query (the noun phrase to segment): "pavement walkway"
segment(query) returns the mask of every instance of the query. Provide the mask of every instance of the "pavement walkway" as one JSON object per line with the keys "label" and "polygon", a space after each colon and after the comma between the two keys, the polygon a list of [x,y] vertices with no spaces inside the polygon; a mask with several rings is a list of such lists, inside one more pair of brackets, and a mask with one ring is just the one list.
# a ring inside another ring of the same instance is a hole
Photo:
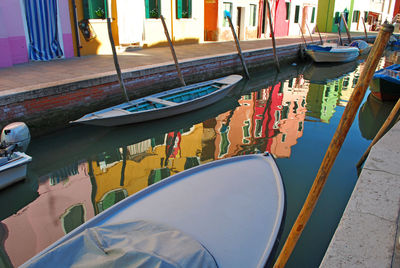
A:
{"label": "pavement walkway", "polygon": [[[0,69],[0,97],[3,91],[15,89],[20,92],[79,81],[103,76],[115,72],[114,64],[112,59],[112,55],[93,55],[56,60],[48,62],[31,62]],[[173,61],[169,47],[158,47],[156,48],[136,49],[132,51],[127,51],[119,54],[119,61],[122,72],[127,69],[146,66],[169,64]],[[175,47],[176,52],[179,62],[195,58],[210,57],[214,55],[231,54],[236,52],[236,47],[233,41],[225,42],[208,42],[199,44],[181,45]],[[247,51],[263,49],[272,47],[272,43],[271,39],[257,39],[259,40],[241,41],[240,44],[243,51]],[[300,44],[303,42],[301,36],[297,37],[286,37],[276,38],[277,46]],[[321,37],[325,40],[338,40],[338,35],[334,33],[323,33]],[[365,36],[360,32],[352,33],[353,38]],[[313,41],[319,41],[318,35],[313,35]],[[307,42],[311,41],[310,35],[306,37]],[[375,33],[369,33],[369,37],[377,34]]]}

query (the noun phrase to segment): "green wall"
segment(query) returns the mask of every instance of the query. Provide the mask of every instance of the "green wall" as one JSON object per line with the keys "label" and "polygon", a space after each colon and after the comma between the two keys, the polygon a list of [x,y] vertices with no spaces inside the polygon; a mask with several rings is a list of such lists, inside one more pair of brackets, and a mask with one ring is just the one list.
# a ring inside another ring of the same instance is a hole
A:
{"label": "green wall", "polygon": [[[335,17],[335,13],[338,12],[340,13],[345,11],[347,9],[349,12],[348,19],[347,23],[351,22],[353,13],[354,5],[354,0],[319,0],[318,3],[317,24],[320,31],[323,32],[337,32],[337,27],[334,23]],[[340,30],[343,32],[346,31],[344,27]],[[345,7],[343,8],[341,4],[345,3]]]}

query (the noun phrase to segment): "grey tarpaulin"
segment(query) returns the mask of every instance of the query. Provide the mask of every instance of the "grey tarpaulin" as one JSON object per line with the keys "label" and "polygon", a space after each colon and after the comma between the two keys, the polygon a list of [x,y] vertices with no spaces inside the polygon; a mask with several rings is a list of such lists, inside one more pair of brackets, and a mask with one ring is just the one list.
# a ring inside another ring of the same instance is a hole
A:
{"label": "grey tarpaulin", "polygon": [[145,221],[135,221],[101,226],[89,228],[47,252],[38,258],[27,262],[21,267],[115,267],[156,267],[160,268],[185,267],[217,267],[214,259],[208,251],[198,242],[194,239],[178,230],[162,224]]}

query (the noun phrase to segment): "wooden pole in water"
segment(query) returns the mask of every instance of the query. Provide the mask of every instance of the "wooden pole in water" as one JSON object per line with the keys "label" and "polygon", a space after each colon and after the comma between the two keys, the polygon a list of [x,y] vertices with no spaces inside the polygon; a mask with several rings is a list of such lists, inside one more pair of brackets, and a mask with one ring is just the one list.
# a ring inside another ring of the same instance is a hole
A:
{"label": "wooden pole in water", "polygon": [[271,34],[272,41],[273,47],[274,58],[278,73],[279,71],[280,73],[280,66],[276,50],[276,44],[272,22],[271,9],[270,10],[269,0],[266,0],[268,13],[269,19],[269,23]]}
{"label": "wooden pole in water", "polygon": [[364,28],[365,38],[366,36],[366,42],[368,39],[367,30],[366,29],[364,16],[362,19]]}
{"label": "wooden pole in water", "polygon": [[321,45],[323,45],[323,41],[318,27],[316,24],[316,29],[319,35],[319,40],[320,38]]}
{"label": "wooden pole in water", "polygon": [[174,60],[175,66],[177,70],[179,78],[183,86],[186,86],[186,84],[183,77],[180,69],[175,51],[169,34],[168,29],[166,25],[164,17],[161,14],[160,17],[164,28],[164,32],[168,41],[171,52]]}
{"label": "wooden pole in water", "polygon": [[306,26],[310,36],[311,40],[311,42],[314,42],[312,36],[312,35],[307,23],[306,22]]}
{"label": "wooden pole in water", "polygon": [[224,14],[227,18],[233,35],[238,53],[244,70],[245,71],[245,75],[247,79],[250,79],[250,75],[249,75],[247,67],[241,50],[239,41],[231,19],[231,15],[229,12],[225,11]]}
{"label": "wooden pole in water", "polygon": [[112,50],[114,63],[118,78],[120,86],[123,91],[127,102],[129,102],[129,98],[127,92],[122,76],[119,64],[118,59],[116,52],[114,40],[112,34],[111,23],[110,18],[107,18],[107,25],[109,38]]}
{"label": "wooden pole in water", "polygon": [[338,23],[337,22],[338,32],[339,37],[340,45],[343,45],[343,42],[341,37],[340,24]]}
{"label": "wooden pole in water", "polygon": [[301,26],[298,24],[302,38],[305,45],[307,46],[307,42],[306,41],[303,33],[302,32]]}
{"label": "wooden pole in water", "polygon": [[343,14],[344,13],[341,13],[341,17],[344,23],[348,38],[348,42],[351,43],[352,41],[349,29],[348,30],[348,26]]}
{"label": "wooden pole in water", "polygon": [[307,222],[310,217],[324,186],[331,169],[342,145],[355,117],[360,104],[363,98],[388,41],[394,28],[393,25],[384,24],[377,37],[371,52],[368,57],[364,68],[342,116],[340,122],[328,148],[307,198],[294,224],[275,264],[273,268],[280,268],[285,266]]}
{"label": "wooden pole in water", "polygon": [[399,99],[393,108],[391,112],[378,132],[374,138],[371,143],[362,156],[356,166],[358,168],[363,164],[369,153],[371,149],[376,143],[376,142],[380,140],[380,139],[384,134],[389,126],[391,124],[400,108],[400,99]]}

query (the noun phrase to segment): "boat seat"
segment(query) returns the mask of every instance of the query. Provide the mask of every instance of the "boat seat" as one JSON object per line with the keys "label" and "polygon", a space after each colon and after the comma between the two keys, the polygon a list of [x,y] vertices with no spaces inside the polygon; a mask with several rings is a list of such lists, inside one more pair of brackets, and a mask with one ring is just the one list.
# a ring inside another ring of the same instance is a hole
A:
{"label": "boat seat", "polygon": [[156,103],[157,103],[167,106],[173,106],[177,105],[177,103],[161,99],[152,97],[145,97],[144,99],[151,102]]}

